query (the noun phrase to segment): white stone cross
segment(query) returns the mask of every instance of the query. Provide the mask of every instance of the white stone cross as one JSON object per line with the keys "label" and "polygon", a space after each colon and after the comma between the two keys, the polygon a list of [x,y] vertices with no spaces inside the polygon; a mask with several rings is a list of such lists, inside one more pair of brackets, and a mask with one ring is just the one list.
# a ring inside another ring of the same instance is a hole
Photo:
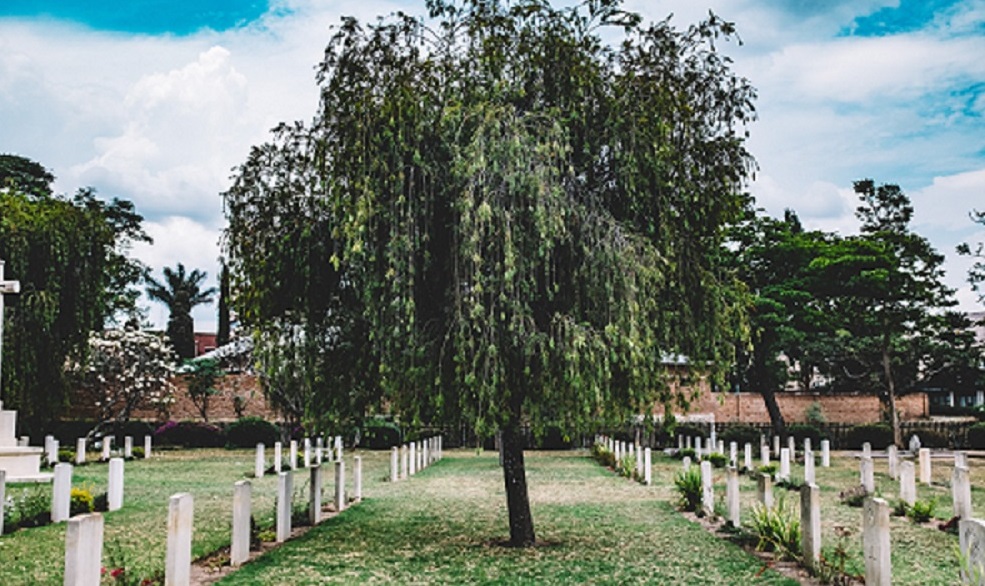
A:
{"label": "white stone cross", "polygon": [[5,261],[0,260],[0,380],[2,380],[2,352],[3,330],[4,301],[5,295],[20,293],[20,281],[4,281],[4,267]]}

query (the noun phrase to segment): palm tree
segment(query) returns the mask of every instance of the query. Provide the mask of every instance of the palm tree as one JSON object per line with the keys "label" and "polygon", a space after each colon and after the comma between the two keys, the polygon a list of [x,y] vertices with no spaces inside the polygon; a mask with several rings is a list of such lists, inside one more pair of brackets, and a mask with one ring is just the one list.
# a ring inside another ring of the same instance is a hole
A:
{"label": "palm tree", "polygon": [[184,265],[179,262],[174,270],[167,267],[163,268],[164,284],[151,277],[147,277],[147,293],[150,298],[161,302],[167,306],[170,312],[167,328],[167,332],[176,353],[182,360],[193,358],[195,351],[193,318],[191,316],[192,309],[198,305],[211,302],[216,290],[213,286],[204,290],[200,287],[207,276],[206,272],[195,269],[186,274]]}

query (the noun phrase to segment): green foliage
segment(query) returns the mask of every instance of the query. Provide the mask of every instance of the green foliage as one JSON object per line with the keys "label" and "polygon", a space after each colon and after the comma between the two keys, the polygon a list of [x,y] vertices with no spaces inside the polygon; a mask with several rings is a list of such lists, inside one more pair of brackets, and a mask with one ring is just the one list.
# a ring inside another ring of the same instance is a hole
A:
{"label": "green foliage", "polygon": [[169,421],[155,431],[155,443],[190,448],[213,447],[221,447],[226,443],[225,436],[219,427],[205,423],[188,421],[178,422]]}
{"label": "green foliage", "polygon": [[400,427],[394,422],[379,418],[370,418],[365,421],[362,430],[362,443],[367,447],[371,449],[388,449],[401,444],[402,433]]}
{"label": "green foliage", "polygon": [[37,527],[50,524],[51,520],[51,500],[50,487],[46,486],[31,485],[23,488],[15,489],[7,487],[7,502],[3,504],[3,513],[4,517],[3,532],[9,533],[21,528]]}
{"label": "green foliage", "polygon": [[760,503],[753,506],[748,525],[753,534],[758,538],[757,549],[761,551],[768,551],[775,552],[780,559],[799,559],[801,555],[801,547],[800,522],[797,514],[786,507],[782,492],[773,507],[766,507]]}
{"label": "green foliage", "polygon": [[693,512],[697,510],[701,503],[702,497],[702,483],[701,474],[696,466],[692,466],[688,470],[679,472],[675,477],[674,482],[678,495],[678,505],[683,511]]}
{"label": "green foliage", "polygon": [[707,438],[709,433],[708,425],[697,425],[689,423],[681,423],[676,425],[675,430],[676,435],[685,437],[696,437]]}
{"label": "green foliage", "polygon": [[709,461],[716,468],[724,468],[728,462],[728,457],[724,454],[713,452],[706,455],[702,459]]}
{"label": "green foliage", "polygon": [[623,476],[630,478],[634,476],[636,461],[635,456],[631,456],[627,454],[623,456],[621,460],[618,462],[617,473]]}
{"label": "green foliage", "polygon": [[817,401],[813,401],[805,411],[805,419],[807,424],[816,427],[823,425],[827,422],[826,416],[824,415],[822,405]]}
{"label": "green foliage", "polygon": [[58,451],[58,461],[66,463],[74,463],[75,457],[76,455],[74,450],[70,449],[64,449],[60,448]]}
{"label": "green foliage", "polygon": [[794,437],[798,445],[802,447],[804,439],[809,438],[813,449],[818,451],[822,437],[820,430],[812,425],[804,424],[795,424],[787,427],[787,432],[790,436]]}
{"label": "green foliage", "polygon": [[208,411],[211,397],[219,393],[216,385],[218,380],[226,374],[219,366],[219,361],[210,357],[186,361],[183,368],[189,396],[204,420],[208,422]]}
{"label": "green foliage", "polygon": [[985,422],[981,422],[973,425],[967,430],[967,440],[969,448],[978,449],[985,449]]}
{"label": "green foliage", "polygon": [[759,446],[761,432],[757,428],[743,424],[730,426],[724,429],[718,438],[724,441],[727,447],[730,442],[736,442],[741,449],[744,444],[748,443],[754,446]]}
{"label": "green foliage", "polygon": [[133,242],[150,241],[141,228],[142,217],[135,212],[132,202],[114,199],[108,202],[97,198],[93,190],[83,189],[71,197],[53,195],[50,186],[52,175],[35,162],[12,155],[4,155],[0,163],[0,258],[6,261],[5,278],[21,281],[21,293],[10,298],[4,317],[2,400],[7,407],[19,410],[18,421],[27,430],[40,429],[66,409],[68,384],[62,366],[85,355],[89,333],[101,330],[118,312],[135,313],[137,291],[132,288],[141,278],[145,267],[126,255]]}
{"label": "green foliage", "polygon": [[131,452],[132,454],[132,459],[144,459],[146,453],[143,447],[136,446],[138,447],[133,447]]}
{"label": "green foliage", "polygon": [[842,503],[848,506],[857,508],[863,506],[865,498],[869,496],[863,485],[856,485],[839,493],[839,498]]}
{"label": "green foliage", "polygon": [[146,277],[147,287],[146,291],[149,298],[160,302],[167,306],[170,313],[166,333],[179,359],[186,360],[195,357],[194,324],[191,312],[195,306],[211,302],[216,291],[214,287],[203,289],[202,284],[208,276],[206,272],[195,269],[188,273],[182,263],[178,263],[174,270],[166,266],[163,270],[164,281],[160,282],[149,276]]}
{"label": "green foliage", "polygon": [[615,454],[609,450],[608,450],[606,446],[600,443],[598,443],[593,445],[593,456],[601,465],[612,468],[614,469],[616,465]]}
{"label": "green foliage", "polygon": [[868,442],[873,449],[883,449],[893,443],[893,430],[888,424],[865,424],[856,426],[850,429],[845,438],[844,443],[845,447],[849,449],[861,449],[864,443]]}
{"label": "green foliage", "polygon": [[676,451],[674,455],[675,458],[682,460],[686,457],[690,457],[693,462],[697,460],[696,451],[692,448],[685,448]]}
{"label": "green foliage", "polygon": [[260,417],[252,416],[241,418],[229,425],[226,431],[226,445],[230,448],[253,448],[260,442],[269,447],[280,440],[281,435],[279,429],[273,424]]}
{"label": "green foliage", "polygon": [[908,507],[907,512],[910,519],[916,523],[925,523],[931,520],[934,516],[937,504],[936,498],[928,500],[915,500],[913,504]]}
{"label": "green foliage", "polygon": [[70,516],[75,516],[81,514],[89,513],[95,511],[95,499],[90,488],[71,487],[70,496]]}
{"label": "green foliage", "polygon": [[757,466],[757,470],[758,474],[771,477],[771,478],[775,477],[778,470],[778,464],[774,462],[766,465]]}

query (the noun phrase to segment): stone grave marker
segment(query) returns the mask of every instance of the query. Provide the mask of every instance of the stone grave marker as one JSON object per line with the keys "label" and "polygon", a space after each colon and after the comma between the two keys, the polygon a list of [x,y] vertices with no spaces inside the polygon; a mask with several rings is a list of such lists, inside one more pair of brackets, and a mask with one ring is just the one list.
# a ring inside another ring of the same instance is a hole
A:
{"label": "stone grave marker", "polygon": [[149,459],[152,454],[152,435],[144,435],[144,459]]}
{"label": "stone grave marker", "polygon": [[900,465],[900,499],[909,505],[913,505],[916,499],[915,466],[912,461],[903,461]]}
{"label": "stone grave marker", "polygon": [[871,495],[875,493],[874,471],[874,467],[872,458],[863,455],[860,459],[860,482],[867,494]]}
{"label": "stone grave marker", "polygon": [[89,513],[70,518],[66,527],[64,569],[64,586],[99,586],[101,582],[101,561],[104,530],[104,522],[101,513]]}
{"label": "stone grave marker", "polygon": [[76,444],[76,448],[75,461],[76,465],[80,465],[85,464],[86,458],[86,440],[83,436],[83,438],[78,438]]}
{"label": "stone grave marker", "polygon": [[110,459],[109,466],[108,493],[108,511],[115,511],[122,508],[124,500],[124,459],[119,457]]}
{"label": "stone grave marker", "polygon": [[335,463],[335,507],[337,512],[341,512],[345,510],[347,504],[345,496],[345,465],[344,461],[340,460]]}
{"label": "stone grave marker", "polygon": [[821,449],[821,465],[826,468],[830,467],[830,441],[826,439],[820,441]]}
{"label": "stone grave marker", "polygon": [[399,464],[399,449],[396,447],[391,448],[390,463],[390,482],[396,482],[400,479]]}
{"label": "stone grave marker", "polygon": [[969,468],[967,456],[967,453],[963,451],[956,451],[953,453],[954,461],[954,467],[960,467]]}
{"label": "stone grave marker", "polygon": [[714,496],[713,485],[712,466],[710,461],[705,460],[700,463],[700,467],[702,483],[702,508],[706,515],[711,515],[714,513]]}
{"label": "stone grave marker", "polygon": [[416,443],[412,442],[410,445],[410,466],[409,473],[411,476],[415,475],[417,470],[417,466]]}
{"label": "stone grave marker", "polygon": [[298,448],[298,444],[297,440],[291,440],[289,446],[289,466],[291,470],[296,470],[297,468]]}
{"label": "stone grave marker", "polygon": [[684,472],[687,472],[689,470],[692,463],[690,456],[685,456],[682,460],[682,467]]}
{"label": "stone grave marker", "polygon": [[401,478],[404,479],[408,478],[409,472],[409,448],[406,444],[401,447]]}
{"label": "stone grave marker", "polygon": [[918,453],[919,454],[920,476],[920,482],[929,486],[932,480],[930,450],[927,448],[921,448]]}
{"label": "stone grave marker", "polygon": [[746,442],[744,446],[744,451],[743,466],[747,471],[752,469],[753,465],[752,450],[752,444]]}
{"label": "stone grave marker", "polygon": [[778,459],[780,455],[780,449],[781,449],[780,445],[781,441],[779,436],[773,436],[773,456]]}
{"label": "stone grave marker", "polygon": [[[960,568],[962,584],[974,584],[978,576],[973,575],[985,576],[985,520],[972,518],[959,520],[959,546],[961,554],[966,561],[967,567]],[[971,570],[971,576],[967,570]]]}
{"label": "stone grave marker", "polygon": [[276,524],[276,540],[278,543],[286,541],[290,536],[292,528],[292,522],[293,472],[280,472],[278,475],[278,487],[276,507],[277,507]]}
{"label": "stone grave marker", "polygon": [[112,436],[104,436],[102,440],[101,461],[110,461],[113,438]]}
{"label": "stone grave marker", "polygon": [[757,500],[767,508],[773,508],[772,482],[771,475],[766,474],[760,474],[757,480]]}
{"label": "stone grave marker", "polygon": [[738,447],[737,442],[729,442],[729,459],[728,461],[730,466],[737,467],[738,465]]}
{"label": "stone grave marker", "polygon": [[304,438],[303,442],[303,464],[305,468],[311,467],[312,461],[312,447],[311,442],[309,438]]}
{"label": "stone grave marker", "polygon": [[652,455],[651,448],[647,447],[644,451],[644,484],[648,486],[652,484]]}
{"label": "stone grave marker", "polygon": [[133,457],[133,436],[124,436],[124,458],[128,459]]}
{"label": "stone grave marker", "polygon": [[898,448],[892,444],[887,447],[887,463],[889,476],[894,480],[898,478]]}
{"label": "stone grave marker", "polygon": [[865,442],[862,446],[862,457],[870,457],[871,459],[872,452],[871,445],[869,442]]}
{"label": "stone grave marker", "polygon": [[790,481],[791,467],[790,463],[791,455],[789,448],[782,448],[780,452],[780,464],[778,476],[778,480],[786,481]]}
{"label": "stone grave marker", "polygon": [[53,523],[59,523],[68,520],[70,516],[71,491],[73,466],[67,463],[57,463],[54,468],[54,478],[52,488],[51,515],[51,519]]}
{"label": "stone grave marker", "polygon": [[245,479],[234,483],[231,542],[230,553],[230,565],[236,567],[244,563],[249,559],[251,525],[251,502],[252,490],[251,483]]}
{"label": "stone grave marker", "polygon": [[812,451],[812,443],[810,438],[809,437],[805,437],[803,441],[803,448],[804,452]]}
{"label": "stone grave marker", "polygon": [[696,457],[700,458],[702,454],[702,438],[697,435],[694,439],[694,448]]}
{"label": "stone grave marker", "polygon": [[189,586],[191,577],[193,516],[194,507],[192,494],[188,493],[174,494],[170,499],[167,527],[167,542],[165,572],[165,586]]}
{"label": "stone grave marker", "polygon": [[281,442],[275,442],[274,447],[274,473],[279,474],[283,469],[283,464],[282,460],[283,456],[283,450]]}
{"label": "stone grave marker", "polygon": [[816,484],[815,460],[813,451],[808,448],[804,452],[804,480],[806,484]]}
{"label": "stone grave marker", "polygon": [[792,436],[788,436],[787,441],[787,448],[789,451],[789,455],[790,461],[796,461],[796,439]]}
{"label": "stone grave marker", "polygon": [[869,497],[865,499],[863,507],[863,553],[865,565],[865,586],[892,586],[892,580],[890,542],[890,508],[886,501],[880,498]]}
{"label": "stone grave marker", "polygon": [[804,557],[804,565],[810,568],[816,568],[821,560],[821,528],[820,491],[818,486],[813,483],[807,483],[800,488],[801,505],[801,544]]}
{"label": "stone grave marker", "polygon": [[732,526],[737,528],[741,526],[740,514],[739,483],[739,477],[737,467],[731,466],[726,469],[726,482],[727,520]]}
{"label": "stone grave marker", "polygon": [[770,462],[770,452],[768,446],[763,445],[760,449],[760,454],[761,466],[768,466]]}
{"label": "stone grave marker", "polygon": [[952,488],[953,510],[954,516],[964,519],[972,518],[971,482],[969,469],[965,467],[957,466],[953,468],[952,477]]}
{"label": "stone grave marker", "polygon": [[263,478],[265,471],[265,447],[263,443],[258,443],[256,447],[255,456],[255,465],[254,474],[255,478]]}
{"label": "stone grave marker", "polygon": [[909,441],[909,451],[912,453],[917,453],[921,448],[921,441],[918,435],[914,434]]}
{"label": "stone grave marker", "polygon": [[355,502],[360,502],[362,498],[362,456],[354,456],[354,460],[353,473],[354,479],[353,498]]}
{"label": "stone grave marker", "polygon": [[322,516],[322,502],[321,498],[323,481],[322,467],[317,465],[309,468],[310,479],[309,482],[309,519],[311,525],[316,525],[321,522]]}

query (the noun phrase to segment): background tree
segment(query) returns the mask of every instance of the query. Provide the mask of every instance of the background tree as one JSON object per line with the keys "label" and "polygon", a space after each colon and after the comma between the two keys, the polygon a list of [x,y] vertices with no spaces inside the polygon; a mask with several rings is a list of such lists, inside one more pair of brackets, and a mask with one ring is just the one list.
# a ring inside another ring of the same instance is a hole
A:
{"label": "background tree", "polygon": [[63,372],[67,359],[83,359],[90,332],[101,330],[119,314],[136,314],[135,301],[138,293],[134,288],[146,269],[127,255],[133,241],[150,241],[141,228],[142,219],[131,202],[115,199],[108,202],[98,199],[93,191],[85,188],[70,198],[52,194],[50,184],[54,177],[40,165],[23,157],[0,155],[0,257],[6,260],[7,277],[21,281],[22,294],[8,299],[4,332],[3,402],[19,411],[27,432],[39,430],[67,406],[67,382]]}
{"label": "background tree", "polygon": [[[661,356],[683,352],[697,364],[728,365],[735,330],[742,326],[740,286],[719,262],[724,225],[738,219],[749,203],[742,189],[752,165],[740,127],[753,116],[753,89],[734,75],[711,41],[732,35],[732,26],[714,17],[683,32],[664,22],[646,25],[610,0],[557,10],[542,2],[467,1],[460,4],[429,1],[430,20],[401,16],[366,26],[346,18],[330,43],[318,74],[323,102],[311,125],[281,125],[271,143],[254,148],[225,195],[227,215],[226,251],[241,319],[259,331],[258,340],[289,340],[263,368],[294,377],[306,417],[360,418],[384,399],[408,423],[468,420],[482,436],[502,429],[505,480],[512,544],[529,545],[536,539],[527,497],[521,428],[555,422],[574,432],[651,410],[675,399],[667,390]],[[623,29],[622,43],[606,46],[598,34],[604,25]]]}
{"label": "background tree", "polygon": [[167,342],[159,335],[140,331],[132,321],[123,328],[94,332],[89,337],[89,350],[84,361],[71,364],[70,371],[78,384],[93,390],[98,398],[99,422],[88,435],[92,436],[109,424],[118,425],[129,421],[133,411],[145,405],[152,406],[165,413],[174,401],[174,389],[170,379],[174,372],[174,365]]}
{"label": "background tree", "polygon": [[[985,302],[985,290],[983,290],[983,283],[985,283],[985,243],[980,242],[973,247],[967,243],[960,244],[957,248],[957,252],[962,255],[969,256],[975,259],[968,273],[968,281],[972,288],[979,296],[979,301]],[[985,225],[985,211],[971,210],[970,215],[973,222],[983,225]]]}
{"label": "background tree", "polygon": [[217,347],[224,346],[230,342],[230,319],[229,298],[230,294],[229,283],[229,272],[223,260],[221,269],[219,282],[218,313],[216,343]]}
{"label": "background tree", "polygon": [[195,357],[194,321],[190,313],[195,306],[211,302],[216,291],[214,287],[202,290],[202,284],[208,274],[195,268],[188,274],[182,263],[177,263],[175,270],[168,267],[163,268],[164,283],[147,276],[147,293],[150,298],[159,301],[168,307],[170,313],[166,331],[177,355],[181,359],[186,360]]}
{"label": "background tree", "polygon": [[219,392],[216,386],[218,380],[225,375],[219,365],[219,361],[214,359],[202,357],[202,358],[187,361],[182,369],[187,386],[188,395],[198,410],[203,420],[207,422],[211,398]]}

